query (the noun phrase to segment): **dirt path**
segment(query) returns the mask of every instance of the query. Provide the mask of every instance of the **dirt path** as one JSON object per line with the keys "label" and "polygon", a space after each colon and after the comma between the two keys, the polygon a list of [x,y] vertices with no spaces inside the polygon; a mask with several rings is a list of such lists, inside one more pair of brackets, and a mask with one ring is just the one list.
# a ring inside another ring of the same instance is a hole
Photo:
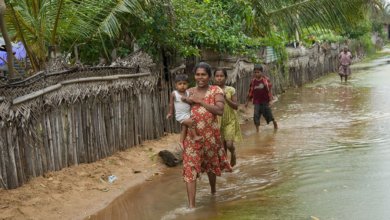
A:
{"label": "dirt path", "polygon": [[[108,158],[89,164],[84,164],[67,168],[60,171],[48,173],[43,177],[39,177],[35,178],[23,186],[13,190],[4,190],[0,189],[0,219],[37,219],[41,220],[48,219],[83,219],[107,206],[110,202],[130,188],[146,181],[153,181],[153,175],[162,175],[167,168],[163,163],[157,152],[165,149],[173,152],[177,150],[179,137],[177,134],[170,134],[158,140],[144,142],[141,146],[135,147],[122,152],[119,152]],[[247,118],[251,113],[252,107],[245,110],[241,105],[241,118]],[[114,174],[118,179],[110,184],[107,177]]]}

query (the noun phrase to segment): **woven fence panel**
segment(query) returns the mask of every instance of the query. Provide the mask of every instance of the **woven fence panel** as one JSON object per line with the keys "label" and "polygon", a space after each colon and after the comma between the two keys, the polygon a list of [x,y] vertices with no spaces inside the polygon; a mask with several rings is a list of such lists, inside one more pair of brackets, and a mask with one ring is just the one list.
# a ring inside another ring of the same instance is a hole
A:
{"label": "woven fence panel", "polygon": [[[118,151],[124,150],[148,140],[157,139],[168,133],[177,132],[180,128],[177,122],[165,119],[168,107],[170,89],[167,83],[161,81],[160,73],[140,74],[134,77],[125,76],[135,74],[135,70],[127,68],[96,68],[47,74],[40,74],[21,82],[1,87],[0,92],[5,99],[0,104],[1,111],[0,118],[0,188],[11,189],[22,185],[32,178],[42,175],[47,172],[59,170],[74,165],[93,162],[111,155]],[[62,85],[57,88],[17,103],[14,101],[22,96],[27,97],[39,91],[44,91],[54,85]],[[103,77],[111,77],[119,74],[122,78],[109,80]],[[102,77],[106,80],[99,80],[95,77]],[[70,84],[68,80],[76,80]],[[80,81],[76,79],[85,79]]]}

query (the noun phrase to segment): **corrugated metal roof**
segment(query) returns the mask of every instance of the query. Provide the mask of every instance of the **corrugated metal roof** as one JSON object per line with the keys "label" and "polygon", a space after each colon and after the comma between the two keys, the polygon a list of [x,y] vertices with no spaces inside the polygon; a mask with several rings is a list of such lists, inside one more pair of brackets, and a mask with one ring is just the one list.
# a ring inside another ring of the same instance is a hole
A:
{"label": "corrugated metal roof", "polygon": [[267,46],[266,49],[266,57],[265,61],[266,63],[270,63],[275,61],[279,58],[278,57],[274,49],[272,48],[274,47]]}

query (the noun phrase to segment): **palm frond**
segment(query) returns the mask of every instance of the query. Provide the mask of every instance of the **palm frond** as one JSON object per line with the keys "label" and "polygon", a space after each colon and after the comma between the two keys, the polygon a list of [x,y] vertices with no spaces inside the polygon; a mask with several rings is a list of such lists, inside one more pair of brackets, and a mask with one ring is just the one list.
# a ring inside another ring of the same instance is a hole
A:
{"label": "palm frond", "polygon": [[363,10],[367,4],[371,4],[373,1],[365,0],[345,0],[341,1],[337,0],[275,0],[271,1],[264,0],[260,1],[253,1],[255,22],[254,24],[257,28],[257,35],[265,35],[270,31],[272,27],[279,27],[280,29],[289,30],[291,34],[297,30],[300,31],[304,28],[315,26],[324,29],[341,28],[346,25],[353,23],[364,16]]}
{"label": "palm frond", "polygon": [[61,43],[66,41],[71,42],[76,40],[81,41],[85,41],[99,33],[113,37],[118,35],[121,29],[121,20],[125,14],[142,19],[145,15],[142,6],[153,3],[151,0],[87,0],[9,0],[6,6],[10,6],[14,11],[8,10],[6,16],[7,25],[10,31],[17,39],[21,40],[22,38],[27,47],[36,55],[39,63],[43,63],[46,59],[48,46]]}

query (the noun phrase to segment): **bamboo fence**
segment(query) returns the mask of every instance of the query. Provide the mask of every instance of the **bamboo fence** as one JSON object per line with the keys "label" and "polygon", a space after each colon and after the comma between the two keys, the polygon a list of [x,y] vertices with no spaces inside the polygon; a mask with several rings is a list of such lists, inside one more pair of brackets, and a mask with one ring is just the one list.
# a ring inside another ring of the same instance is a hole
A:
{"label": "bamboo fence", "polygon": [[42,72],[22,82],[1,87],[0,95],[3,99],[0,103],[0,188],[11,189],[21,186],[33,177],[40,176],[49,171],[55,171],[74,165],[93,162],[111,155],[116,152],[139,144],[146,140],[156,139],[167,133],[178,131],[179,127],[173,120],[167,121],[165,117],[167,110],[170,86],[166,83],[161,81],[160,72],[148,73],[137,73],[131,68],[107,68],[100,68],[78,69],[48,74]]}

